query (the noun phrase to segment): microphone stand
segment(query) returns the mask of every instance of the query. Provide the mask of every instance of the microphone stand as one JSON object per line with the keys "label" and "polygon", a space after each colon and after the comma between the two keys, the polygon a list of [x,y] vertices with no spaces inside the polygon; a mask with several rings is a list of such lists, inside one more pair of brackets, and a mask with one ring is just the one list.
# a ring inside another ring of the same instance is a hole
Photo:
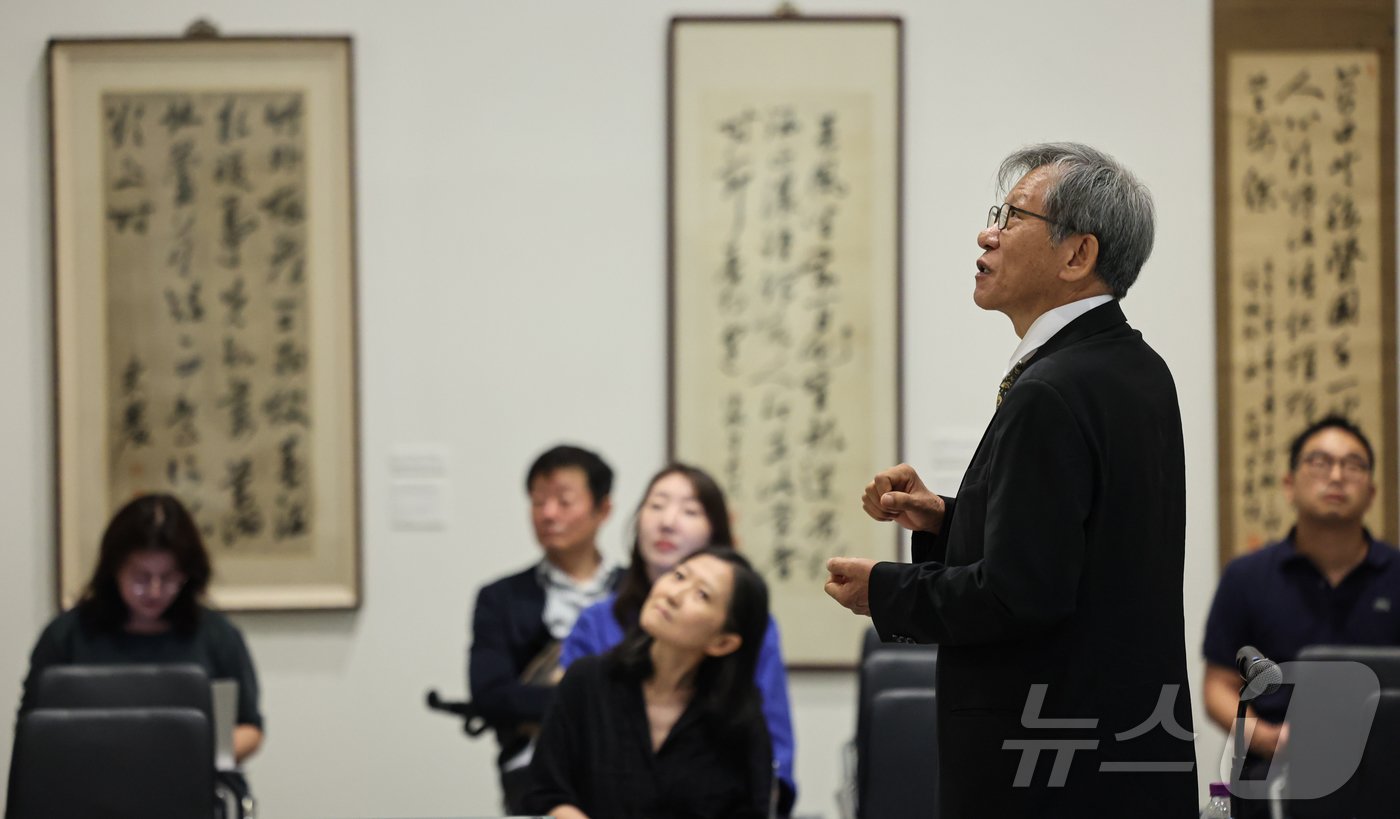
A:
{"label": "microphone stand", "polygon": [[1241,816],[1237,793],[1241,789],[1235,786],[1242,780],[1243,769],[1247,752],[1247,741],[1245,735],[1245,722],[1248,703],[1253,697],[1253,692],[1249,692],[1249,685],[1241,687],[1235,723],[1235,745],[1232,763],[1230,796],[1231,814],[1236,817]]}
{"label": "microphone stand", "polygon": [[1245,723],[1248,704],[1254,699],[1277,688],[1277,685],[1264,683],[1262,679],[1258,679],[1241,686],[1234,731],[1235,745],[1232,763],[1230,796],[1231,810],[1234,816],[1240,816],[1237,792],[1241,789],[1236,786],[1242,780],[1243,769],[1248,749],[1248,745],[1245,735]]}
{"label": "microphone stand", "polygon": [[1236,816],[1240,815],[1239,792],[1242,788],[1244,765],[1249,747],[1245,735],[1245,721],[1248,704],[1257,697],[1276,690],[1284,681],[1281,669],[1251,646],[1244,646],[1236,653],[1236,663],[1244,683],[1240,691],[1235,726],[1235,744],[1230,781],[1230,798],[1231,812]]}

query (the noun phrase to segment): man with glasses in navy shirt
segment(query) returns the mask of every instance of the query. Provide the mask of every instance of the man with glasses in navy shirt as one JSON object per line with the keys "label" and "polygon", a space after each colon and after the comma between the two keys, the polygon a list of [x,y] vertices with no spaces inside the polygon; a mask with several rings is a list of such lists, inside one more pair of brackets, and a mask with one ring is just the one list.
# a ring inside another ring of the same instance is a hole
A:
{"label": "man with glasses in navy shirt", "polygon": [[[1241,682],[1234,662],[1237,649],[1249,644],[1276,662],[1292,661],[1308,645],[1400,645],[1400,557],[1393,546],[1374,539],[1362,521],[1376,494],[1373,448],[1361,429],[1343,417],[1330,415],[1310,425],[1293,442],[1282,490],[1297,516],[1295,525],[1282,540],[1231,561],[1224,570],[1206,625],[1204,697],[1209,718],[1228,731],[1234,726]],[[1262,779],[1271,759],[1287,744],[1288,730],[1284,720],[1290,694],[1287,688],[1254,700],[1246,715],[1255,718],[1243,779]],[[1267,803],[1240,800],[1238,819],[1269,816]]]}

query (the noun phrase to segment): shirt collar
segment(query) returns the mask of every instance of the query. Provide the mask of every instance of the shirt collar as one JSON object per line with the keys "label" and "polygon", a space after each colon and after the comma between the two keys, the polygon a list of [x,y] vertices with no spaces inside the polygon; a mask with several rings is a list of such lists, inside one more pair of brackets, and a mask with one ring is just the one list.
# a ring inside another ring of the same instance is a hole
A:
{"label": "shirt collar", "polygon": [[[1383,568],[1395,557],[1394,549],[1376,540],[1372,535],[1369,530],[1363,527],[1363,534],[1368,544],[1367,555],[1360,564],[1375,569]],[[1291,564],[1301,561],[1311,563],[1306,556],[1298,551],[1296,541],[1296,525],[1289,530],[1284,540],[1287,548],[1281,554],[1280,560],[1284,563]]]}
{"label": "shirt collar", "polygon": [[1067,325],[1082,315],[1099,306],[1113,300],[1112,295],[1102,294],[1071,302],[1051,309],[1040,315],[1029,328],[1007,364],[1004,374],[1009,372],[1019,363],[1029,358],[1042,346]]}
{"label": "shirt collar", "polygon": [[539,562],[536,567],[536,576],[542,587],[547,589],[552,587],[572,589],[588,595],[594,595],[606,590],[610,579],[619,566],[607,555],[602,553],[600,562],[592,577],[583,581],[576,580],[546,559]]}

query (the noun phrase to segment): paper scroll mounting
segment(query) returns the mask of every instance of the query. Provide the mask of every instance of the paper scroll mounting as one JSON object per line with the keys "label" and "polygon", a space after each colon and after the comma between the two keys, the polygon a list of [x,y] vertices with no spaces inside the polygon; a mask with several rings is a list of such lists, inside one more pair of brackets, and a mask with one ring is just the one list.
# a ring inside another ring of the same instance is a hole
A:
{"label": "paper scroll mounting", "polygon": [[215,563],[214,603],[228,609],[346,608],[359,604],[358,505],[350,61],[350,41],[343,38],[53,41],[49,50],[52,160],[60,600],[74,602],[93,566],[103,527],[113,510],[137,494],[159,491],[177,495],[193,512]]}
{"label": "paper scroll mounting", "polygon": [[[1373,534],[1393,541],[1396,535],[1396,384],[1394,224],[1394,10],[1391,4],[1357,3],[1342,11],[1327,3],[1230,0],[1216,7],[1217,302],[1222,562],[1284,535],[1295,520],[1281,489],[1291,440],[1313,420],[1337,412],[1360,424],[1376,448],[1376,496],[1366,522]],[[1258,27],[1260,18],[1281,21],[1274,27]]]}
{"label": "paper scroll mounting", "polygon": [[850,666],[866,622],[833,605],[822,591],[826,557],[838,554],[895,557],[895,534],[865,518],[855,497],[874,473],[897,462],[899,449],[900,25],[891,18],[678,18],[671,25],[671,452],[713,473],[730,498],[741,547],[768,580],[788,662],[796,666]]}

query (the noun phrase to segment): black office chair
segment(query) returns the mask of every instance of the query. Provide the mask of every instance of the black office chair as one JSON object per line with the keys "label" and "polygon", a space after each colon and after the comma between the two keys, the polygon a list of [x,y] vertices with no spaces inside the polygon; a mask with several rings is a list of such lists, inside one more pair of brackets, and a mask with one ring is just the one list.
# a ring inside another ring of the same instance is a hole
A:
{"label": "black office chair", "polygon": [[1377,675],[1381,689],[1400,689],[1400,647],[1392,646],[1320,645],[1305,647],[1298,655],[1298,661],[1349,661],[1361,663],[1371,668]]}
{"label": "black office chair", "polygon": [[[881,819],[881,815],[865,811],[864,806],[869,788],[870,752],[871,744],[869,729],[874,702],[882,692],[895,689],[923,689],[931,691],[935,686],[937,645],[904,644],[872,642],[867,634],[865,645],[866,652],[860,670],[855,744],[855,815],[861,819]],[[936,735],[929,734],[926,738],[925,752],[930,752],[936,743]]]}
{"label": "black office chair", "polygon": [[[1340,815],[1355,819],[1394,818],[1400,799],[1400,717],[1400,648],[1385,646],[1310,646],[1299,653],[1299,661],[1324,662],[1339,661],[1359,663],[1374,671],[1380,689],[1363,698],[1353,690],[1333,695],[1326,688],[1337,683],[1317,665],[1298,670],[1298,685],[1323,690],[1321,694],[1313,693],[1314,708],[1307,709],[1290,704],[1290,751],[1284,755],[1290,758],[1284,789],[1286,815],[1295,819],[1331,819]],[[1363,728],[1369,715],[1371,725],[1353,775],[1329,795],[1310,799],[1299,798],[1300,791],[1308,787],[1307,772],[1301,765],[1333,764],[1349,743],[1324,735],[1325,730],[1351,735]]]}
{"label": "black office chair", "polygon": [[869,733],[867,750],[866,785],[860,803],[861,815],[875,819],[935,819],[938,815],[939,769],[936,738],[937,724],[936,692],[929,688],[898,688],[881,691],[874,699],[869,717]]}
{"label": "black office chair", "polygon": [[1375,817],[1394,817],[1400,804],[1400,777],[1396,776],[1400,768],[1400,689],[1383,689],[1377,696],[1377,709],[1360,768],[1354,781],[1356,789],[1354,806],[1356,819],[1371,819]]}
{"label": "black office chair", "polygon": [[473,702],[465,700],[444,700],[438,693],[436,689],[430,689],[426,695],[426,704],[429,709],[457,717],[463,721],[463,731],[470,737],[474,738],[479,736],[491,727],[490,723],[481,714]]}
{"label": "black office chair", "polygon": [[32,701],[35,708],[71,708],[180,707],[193,708],[212,721],[213,711],[210,681],[205,671],[196,664],[146,664],[142,665],[64,665],[52,666],[44,670],[37,681]]}
{"label": "black office chair", "polygon": [[[1361,703],[1353,703],[1353,707],[1365,710],[1374,709],[1374,716],[1365,745],[1353,775],[1333,792],[1320,798],[1299,799],[1294,787],[1295,769],[1291,764],[1284,788],[1284,813],[1291,819],[1334,819],[1341,816],[1350,819],[1394,819],[1400,804],[1400,778],[1395,774],[1400,768],[1400,689],[1383,689]],[[1290,744],[1309,741],[1310,737],[1290,739]]]}
{"label": "black office chair", "polygon": [[[212,727],[214,719],[210,680],[203,668],[193,663],[163,664],[57,665],[45,669],[36,681],[31,705],[36,709],[131,708],[189,708],[198,711]],[[255,814],[255,803],[245,778],[237,770],[215,771],[213,789],[219,801],[221,816],[230,819],[247,819]],[[212,744],[208,757],[212,766],[214,757]]]}
{"label": "black office chair", "polygon": [[7,819],[47,819],[51,817],[145,817],[149,819],[213,819],[215,812],[212,730],[208,717],[193,708],[81,708],[77,709],[33,709],[22,714],[17,722],[8,789]]}
{"label": "black office chair", "polygon": [[886,647],[894,647],[896,649],[905,645],[900,643],[884,643],[881,639],[877,630],[874,626],[869,626],[865,632],[863,639],[860,659],[862,664],[872,653]]}

